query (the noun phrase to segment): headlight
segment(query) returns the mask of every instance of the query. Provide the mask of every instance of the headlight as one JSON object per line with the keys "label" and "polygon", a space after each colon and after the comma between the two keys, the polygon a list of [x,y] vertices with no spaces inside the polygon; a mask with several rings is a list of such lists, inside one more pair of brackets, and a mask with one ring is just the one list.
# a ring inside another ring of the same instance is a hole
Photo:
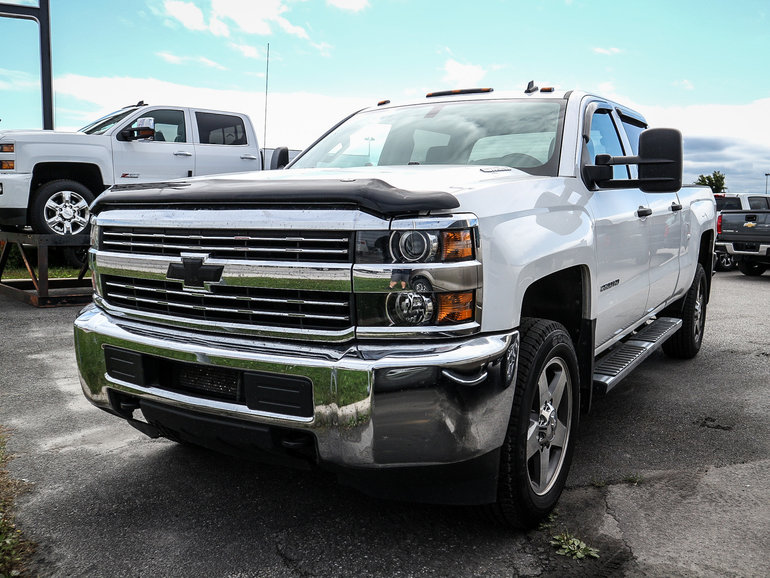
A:
{"label": "headlight", "polygon": [[356,236],[356,262],[365,264],[378,263],[421,263],[470,261],[475,257],[474,244],[474,229],[460,229],[447,231],[428,230],[384,231],[359,231]]}
{"label": "headlight", "polygon": [[12,143],[10,144],[0,144],[0,152],[3,153],[12,153],[15,151],[15,147]]}
{"label": "headlight", "polygon": [[1,161],[0,162],[0,170],[14,170],[15,165],[15,161],[11,160],[3,160]]}
{"label": "headlight", "polygon": [[481,276],[480,248],[476,217],[470,214],[417,218],[391,220],[390,230],[357,231],[355,239],[355,255],[353,278],[357,324],[361,335],[374,338],[395,334],[422,337],[432,334],[439,335],[477,331],[480,324]]}

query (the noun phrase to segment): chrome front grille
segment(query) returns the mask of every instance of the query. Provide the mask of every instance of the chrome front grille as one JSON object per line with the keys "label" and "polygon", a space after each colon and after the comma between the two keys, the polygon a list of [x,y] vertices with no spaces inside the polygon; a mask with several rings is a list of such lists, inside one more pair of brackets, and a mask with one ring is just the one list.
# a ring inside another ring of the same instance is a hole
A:
{"label": "chrome front grille", "polygon": [[194,230],[186,229],[140,228],[108,226],[102,229],[101,246],[105,251],[147,255],[178,256],[185,252],[207,253],[211,258],[243,260],[349,263],[352,259],[353,233],[346,231],[313,231],[200,229]]}
{"label": "chrome front grille", "polygon": [[270,289],[221,285],[211,286],[210,291],[192,291],[184,288],[181,282],[111,276],[102,276],[102,285],[105,300],[112,305],[126,309],[210,322],[236,323],[241,325],[312,330],[339,330],[353,326],[352,300],[350,293],[280,289]]}

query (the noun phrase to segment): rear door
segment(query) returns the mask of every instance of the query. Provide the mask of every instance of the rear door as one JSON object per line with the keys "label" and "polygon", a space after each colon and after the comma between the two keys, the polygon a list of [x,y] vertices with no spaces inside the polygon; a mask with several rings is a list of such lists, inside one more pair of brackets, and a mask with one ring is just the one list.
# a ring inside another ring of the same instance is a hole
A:
{"label": "rear door", "polygon": [[[680,265],[680,253],[687,240],[682,237],[682,222],[689,222],[689,207],[683,207],[679,200],[677,193],[644,193],[646,212],[650,213],[643,220],[649,241],[650,258],[649,267],[649,293],[646,305],[646,312],[651,312],[673,295],[678,282]],[[646,123],[620,110],[615,110],[626,135],[626,147],[629,155],[638,155],[639,136],[646,127]],[[632,164],[629,168],[632,178],[637,178],[637,168]]]}
{"label": "rear door", "polygon": [[196,159],[195,174],[200,175],[261,170],[261,163],[257,142],[248,117],[242,115],[204,111],[193,111],[196,134]]}

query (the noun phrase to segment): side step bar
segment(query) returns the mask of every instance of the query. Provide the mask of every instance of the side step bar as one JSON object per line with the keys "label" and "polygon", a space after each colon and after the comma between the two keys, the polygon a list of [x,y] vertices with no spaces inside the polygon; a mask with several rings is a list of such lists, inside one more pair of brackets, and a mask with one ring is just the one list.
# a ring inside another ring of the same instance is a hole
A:
{"label": "side step bar", "polygon": [[610,390],[656,350],[682,326],[682,320],[677,318],[662,317],[657,319],[632,336],[624,343],[599,360],[594,367],[593,384],[595,393],[606,393]]}

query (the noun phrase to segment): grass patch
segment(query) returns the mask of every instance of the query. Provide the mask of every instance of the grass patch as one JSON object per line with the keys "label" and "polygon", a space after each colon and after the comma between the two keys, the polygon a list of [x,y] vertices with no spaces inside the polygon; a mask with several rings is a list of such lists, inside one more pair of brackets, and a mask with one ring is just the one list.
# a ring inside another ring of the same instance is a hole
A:
{"label": "grass patch", "polygon": [[[80,269],[56,266],[52,267],[49,266],[48,273],[48,279],[67,278],[77,278],[80,272]],[[2,277],[3,280],[21,279],[29,279],[30,277],[26,268],[22,267],[23,268],[8,268],[3,272]],[[39,272],[36,267],[35,272],[39,277]]]}
{"label": "grass patch", "polygon": [[0,427],[0,577],[12,577],[25,575],[26,564],[34,551],[34,545],[23,537],[22,533],[15,526],[14,519],[12,513],[13,500],[20,490],[20,484],[10,478],[6,469],[7,464],[10,460],[10,456],[6,453],[7,432]]}

